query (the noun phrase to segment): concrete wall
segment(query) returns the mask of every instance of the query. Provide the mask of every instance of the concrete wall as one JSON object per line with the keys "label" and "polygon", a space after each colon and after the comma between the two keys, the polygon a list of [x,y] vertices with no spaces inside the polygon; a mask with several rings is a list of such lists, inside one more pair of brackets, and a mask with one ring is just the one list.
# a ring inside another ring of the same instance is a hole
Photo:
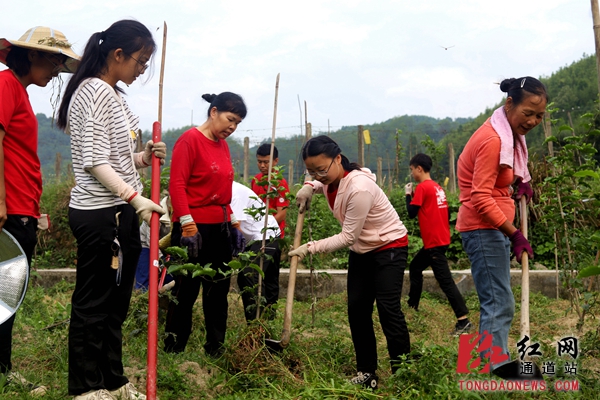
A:
{"label": "concrete wall", "polygon": [[[318,270],[313,273],[313,282],[315,297],[323,298],[335,293],[346,291],[346,270]],[[556,298],[557,288],[557,275],[555,271],[545,270],[531,270],[530,275],[530,292],[539,292],[551,298]],[[75,282],[75,269],[65,268],[64,269],[38,270],[36,276],[32,277],[32,283],[46,287],[50,287],[63,280],[70,282]],[[295,292],[295,300],[309,300],[311,297],[310,270],[300,269],[297,273]],[[456,270],[451,272],[461,293],[465,294],[476,291],[472,278],[470,270]],[[431,271],[427,270],[423,272],[424,278],[423,290],[432,293],[443,295]],[[282,269],[280,275],[280,298],[286,298],[287,292],[289,269]],[[521,285],[521,270],[511,269],[511,283],[512,287]],[[405,271],[403,287],[403,295],[407,295],[410,284],[408,271]],[[558,285],[560,297],[567,298],[567,293],[559,281]],[[600,290],[600,284],[595,280],[594,285],[595,290]],[[235,278],[232,282],[232,289],[237,290]]]}

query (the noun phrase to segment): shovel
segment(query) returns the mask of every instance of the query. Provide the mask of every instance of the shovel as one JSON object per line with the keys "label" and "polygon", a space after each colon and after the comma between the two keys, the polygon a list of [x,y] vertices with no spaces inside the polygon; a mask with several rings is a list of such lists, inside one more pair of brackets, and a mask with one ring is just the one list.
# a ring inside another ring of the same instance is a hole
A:
{"label": "shovel", "polygon": [[[291,336],[291,327],[293,306],[297,267],[299,259],[297,255],[291,258],[290,267],[285,312],[281,340],[265,339],[266,346],[271,349],[279,352],[286,348],[289,344]],[[299,213],[297,220],[293,245],[295,249],[301,245],[304,216],[304,213]]]}
{"label": "shovel", "polygon": [[[530,337],[529,300],[529,290],[530,286],[529,281],[529,254],[525,251],[523,251],[521,260],[522,272],[521,297],[521,315],[520,330],[521,338]],[[526,197],[523,195],[519,201],[520,228],[523,235],[526,239],[528,238],[527,209]],[[537,364],[528,356],[524,359],[527,361],[533,361],[533,372],[532,379],[543,379],[543,376]]]}

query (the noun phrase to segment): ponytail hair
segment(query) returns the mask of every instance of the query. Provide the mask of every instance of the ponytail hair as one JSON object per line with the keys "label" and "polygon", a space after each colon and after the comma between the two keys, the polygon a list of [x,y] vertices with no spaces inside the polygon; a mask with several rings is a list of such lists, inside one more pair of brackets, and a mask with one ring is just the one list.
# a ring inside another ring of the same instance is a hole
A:
{"label": "ponytail hair", "polygon": [[[153,55],[156,49],[156,44],[150,31],[144,25],[137,21],[133,20],[122,20],[114,23],[105,31],[94,33],[90,38],[87,43],[78,68],[67,84],[58,113],[57,126],[62,129],[66,129],[68,111],[72,96],[83,80],[92,77],[99,77],[102,72],[106,71],[108,54],[117,49],[122,49],[125,55],[129,56],[142,49],[149,50]],[[123,93],[122,89],[115,87],[115,89]]]}
{"label": "ponytail hair", "polygon": [[341,157],[341,163],[344,170],[348,172],[361,169],[360,165],[356,163],[351,163],[346,156],[343,155],[341,150],[337,143],[327,136],[321,135],[312,138],[306,142],[301,151],[302,158],[305,160],[309,157],[314,157],[322,154],[330,158],[334,158],[339,154]]}
{"label": "ponytail hair", "polygon": [[241,96],[231,92],[223,92],[218,95],[214,94],[205,94],[201,97],[206,101],[210,103],[206,116],[210,117],[210,112],[214,106],[218,112],[230,112],[239,116],[243,120],[247,114],[247,108]]}
{"label": "ponytail hair", "polygon": [[550,100],[545,85],[535,78],[528,76],[527,77],[504,79],[500,84],[500,91],[507,93],[508,97],[511,97],[514,105],[519,105],[524,99],[530,95],[537,95],[545,98],[547,103]]}

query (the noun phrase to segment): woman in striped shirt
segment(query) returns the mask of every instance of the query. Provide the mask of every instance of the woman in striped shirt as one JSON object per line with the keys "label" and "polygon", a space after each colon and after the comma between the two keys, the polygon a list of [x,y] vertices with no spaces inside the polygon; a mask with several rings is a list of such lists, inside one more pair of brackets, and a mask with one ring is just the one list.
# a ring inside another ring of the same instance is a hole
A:
{"label": "woman in striped shirt", "polygon": [[130,86],[145,71],[156,47],[151,33],[143,24],[132,20],[123,20],[115,23],[105,31],[93,34],[86,45],[80,67],[68,84],[59,111],[58,125],[71,135],[71,151],[76,184],[72,190],[69,208],[69,222],[78,245],[76,286],[72,299],[72,308],[69,335],[69,393],[76,399],[146,399],[145,395],[137,391],[123,374],[122,355],[122,326],[128,310],[138,258],[141,250],[138,214],[148,223],[153,212],[164,213],[160,206],[141,196],[142,185],[136,169],[151,165],[152,154],[164,159],[166,152],[166,144],[147,142],[144,152],[134,153],[135,137],[139,120],[131,111],[122,96],[123,90],[117,86],[120,81]]}

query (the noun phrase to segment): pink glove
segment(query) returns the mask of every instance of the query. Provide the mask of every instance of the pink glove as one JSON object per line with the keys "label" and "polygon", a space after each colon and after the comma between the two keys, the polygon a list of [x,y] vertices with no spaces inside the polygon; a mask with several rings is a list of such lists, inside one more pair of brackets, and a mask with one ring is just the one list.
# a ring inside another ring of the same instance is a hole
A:
{"label": "pink glove", "polygon": [[516,192],[514,195],[514,199],[519,200],[520,200],[523,195],[527,196],[526,197],[526,203],[528,204],[533,196],[533,192],[531,186],[528,181],[525,183],[521,181],[519,181]]}
{"label": "pink glove", "polygon": [[534,254],[529,242],[523,235],[518,228],[513,234],[509,236],[509,239],[512,243],[514,253],[518,262],[521,263],[522,257],[522,252],[527,252],[530,259],[533,259]]}

